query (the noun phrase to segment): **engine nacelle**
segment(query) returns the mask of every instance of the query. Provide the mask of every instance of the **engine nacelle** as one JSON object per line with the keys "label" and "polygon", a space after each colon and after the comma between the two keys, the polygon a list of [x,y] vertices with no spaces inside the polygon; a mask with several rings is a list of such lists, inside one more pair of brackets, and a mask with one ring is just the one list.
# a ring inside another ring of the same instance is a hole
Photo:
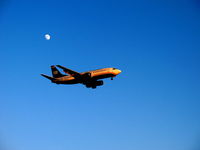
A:
{"label": "engine nacelle", "polygon": [[96,81],[85,84],[87,88],[93,87],[91,88],[96,88],[96,86],[100,86],[103,85],[103,81],[101,79],[100,81]]}
{"label": "engine nacelle", "polygon": [[100,81],[96,81],[94,84],[97,86],[99,86],[103,85],[103,81],[101,79]]}

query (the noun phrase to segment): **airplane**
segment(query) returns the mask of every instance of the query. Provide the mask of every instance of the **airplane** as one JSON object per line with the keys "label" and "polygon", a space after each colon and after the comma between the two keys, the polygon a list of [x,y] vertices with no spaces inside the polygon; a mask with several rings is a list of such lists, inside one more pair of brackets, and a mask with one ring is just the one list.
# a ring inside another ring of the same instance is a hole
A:
{"label": "airplane", "polygon": [[[61,84],[77,84],[79,83],[84,85],[88,88],[90,88],[94,89],[98,86],[102,86],[104,84],[103,80],[99,80],[102,79],[107,78],[111,78],[112,81],[114,77],[121,73],[121,70],[120,70],[116,68],[106,68],[89,71],[80,73],[64,67],[60,65],[55,65],[57,66],[52,65],[51,68],[53,78],[44,74],[40,74],[44,77],[50,80],[51,80],[52,83]],[[64,71],[67,75],[60,73],[60,72],[56,67],[56,66]]]}

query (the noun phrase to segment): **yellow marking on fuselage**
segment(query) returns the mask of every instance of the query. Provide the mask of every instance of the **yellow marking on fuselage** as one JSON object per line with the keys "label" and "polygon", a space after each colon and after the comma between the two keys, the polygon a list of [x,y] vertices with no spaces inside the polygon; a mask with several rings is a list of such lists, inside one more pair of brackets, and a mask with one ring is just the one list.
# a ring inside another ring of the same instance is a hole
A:
{"label": "yellow marking on fuselage", "polygon": [[58,71],[53,71],[53,74],[58,74]]}
{"label": "yellow marking on fuselage", "polygon": [[108,74],[112,73],[112,68],[102,68],[104,69],[99,69],[85,72],[84,72],[80,74],[91,73],[92,76],[96,76],[106,74]]}

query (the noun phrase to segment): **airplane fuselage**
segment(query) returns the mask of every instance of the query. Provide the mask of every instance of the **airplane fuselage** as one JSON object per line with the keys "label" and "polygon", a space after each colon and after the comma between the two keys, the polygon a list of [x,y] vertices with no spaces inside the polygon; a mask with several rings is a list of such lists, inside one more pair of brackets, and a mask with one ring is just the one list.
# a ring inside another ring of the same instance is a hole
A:
{"label": "airplane fuselage", "polygon": [[106,68],[89,71],[80,73],[64,67],[59,65],[55,65],[58,67],[62,69],[66,73],[70,75],[65,75],[59,72],[59,71],[55,66],[51,66],[52,72],[53,77],[52,77],[42,74],[41,75],[46,78],[50,80],[51,80],[51,82],[58,84],[76,84],[80,83],[85,85],[86,87],[91,88],[96,88],[96,86],[100,86],[103,85],[103,81],[99,79],[109,78],[113,79],[113,77],[114,77],[120,73],[121,73],[121,70],[114,68]]}
{"label": "airplane fuselage", "polygon": [[[82,75],[86,74],[90,74],[91,78],[91,80],[95,80],[107,78],[111,78],[116,76],[117,75],[121,72],[120,70],[116,69],[113,70],[113,68],[106,68],[102,69],[99,69],[91,71],[79,73]],[[52,82],[59,84],[74,84],[80,83],[84,82],[80,79],[78,79],[72,76],[62,76],[64,77],[57,78],[53,81]]]}

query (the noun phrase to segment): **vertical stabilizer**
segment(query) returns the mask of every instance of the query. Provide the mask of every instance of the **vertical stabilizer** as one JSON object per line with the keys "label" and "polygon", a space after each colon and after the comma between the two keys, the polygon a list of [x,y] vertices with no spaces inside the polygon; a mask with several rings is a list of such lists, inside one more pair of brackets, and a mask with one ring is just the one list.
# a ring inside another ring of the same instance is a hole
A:
{"label": "vertical stabilizer", "polygon": [[62,77],[66,75],[61,74],[58,69],[54,66],[51,66],[52,74],[53,77],[56,78]]}

